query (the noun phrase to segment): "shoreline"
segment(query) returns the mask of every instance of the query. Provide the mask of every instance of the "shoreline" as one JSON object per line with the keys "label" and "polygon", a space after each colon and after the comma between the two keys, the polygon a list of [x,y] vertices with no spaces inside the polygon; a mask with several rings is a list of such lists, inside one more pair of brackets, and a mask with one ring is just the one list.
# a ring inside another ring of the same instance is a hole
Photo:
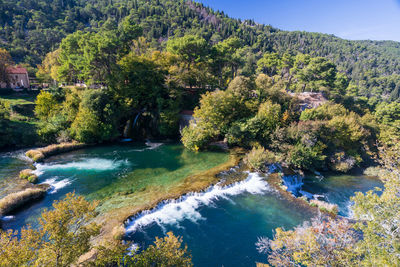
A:
{"label": "shoreline", "polygon": [[25,152],[25,155],[33,161],[34,163],[41,162],[48,158],[52,156],[58,155],[69,152],[85,148],[90,146],[94,146],[94,144],[89,144],[81,143],[73,141],[74,142],[68,142],[57,144],[52,144],[44,147],[33,149],[31,149]]}

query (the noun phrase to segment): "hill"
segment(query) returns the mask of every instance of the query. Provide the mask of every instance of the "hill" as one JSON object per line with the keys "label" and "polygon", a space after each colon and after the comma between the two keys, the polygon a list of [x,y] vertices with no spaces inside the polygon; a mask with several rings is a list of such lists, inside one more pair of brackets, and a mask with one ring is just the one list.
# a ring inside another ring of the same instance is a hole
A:
{"label": "hill", "polygon": [[355,86],[355,95],[368,97],[373,104],[381,100],[394,100],[399,97],[400,81],[400,43],[391,41],[349,41],[331,35],[318,33],[281,31],[268,25],[258,24],[251,20],[242,21],[230,18],[222,12],[218,12],[193,1],[146,0],[47,0],[0,0],[0,47],[8,49],[16,62],[28,63],[33,66],[38,65],[47,53],[56,49],[63,38],[69,34],[79,30],[88,31],[96,31],[105,23],[118,24],[127,16],[131,16],[134,22],[142,27],[144,36],[158,49],[162,48],[167,39],[174,36],[181,36],[188,33],[200,35],[207,40],[210,44],[214,44],[231,36],[238,36],[248,48],[246,63],[251,66],[266,52],[276,51],[281,54],[288,52],[295,54],[302,53],[329,58],[350,78]]}

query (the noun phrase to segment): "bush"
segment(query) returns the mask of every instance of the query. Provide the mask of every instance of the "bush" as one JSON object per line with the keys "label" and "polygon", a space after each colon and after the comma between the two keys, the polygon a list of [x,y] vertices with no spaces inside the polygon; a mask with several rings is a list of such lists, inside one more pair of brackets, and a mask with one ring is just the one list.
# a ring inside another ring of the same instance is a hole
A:
{"label": "bush", "polygon": [[297,168],[309,170],[317,169],[323,167],[326,156],[323,153],[324,145],[318,142],[313,146],[307,146],[301,143],[296,144],[289,152],[287,160],[289,164]]}
{"label": "bush", "polygon": [[310,206],[314,206],[319,208],[322,211],[337,215],[336,214],[338,213],[338,207],[336,204],[332,204],[324,201],[313,199],[311,200],[310,201]]}
{"label": "bush", "polygon": [[193,151],[197,151],[200,149],[204,148],[212,139],[212,134],[211,134],[206,130],[202,128],[198,127],[197,127],[193,124],[188,127],[185,127],[182,131],[182,136],[181,140],[185,147]]}
{"label": "bush", "polygon": [[42,161],[45,157],[45,155],[39,150],[30,150],[25,153],[27,157],[28,157],[34,161],[34,162],[38,162]]}
{"label": "bush", "polygon": [[272,163],[276,161],[275,155],[271,152],[267,150],[262,147],[253,147],[251,151],[247,153],[244,159],[244,161],[248,167],[249,167],[254,170],[261,171],[265,168],[266,163]]}

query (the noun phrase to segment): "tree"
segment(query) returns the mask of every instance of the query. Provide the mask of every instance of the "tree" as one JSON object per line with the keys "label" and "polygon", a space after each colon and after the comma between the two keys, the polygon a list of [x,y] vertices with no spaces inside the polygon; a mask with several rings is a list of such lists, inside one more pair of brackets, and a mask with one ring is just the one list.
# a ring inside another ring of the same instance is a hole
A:
{"label": "tree", "polygon": [[37,97],[35,103],[35,114],[38,119],[43,121],[47,121],[52,115],[57,113],[58,112],[60,107],[59,104],[54,96],[49,92],[45,91],[41,91],[39,95]]}
{"label": "tree", "polygon": [[208,45],[205,39],[197,36],[191,35],[185,35],[184,37],[176,38],[169,40],[167,44],[167,51],[174,54],[178,55],[182,61],[186,63],[187,69],[190,70],[192,66],[196,63],[200,63],[205,61],[208,53]]}
{"label": "tree", "polygon": [[90,239],[99,233],[99,226],[91,221],[96,215],[96,203],[89,203],[81,196],[76,196],[72,193],[68,193],[64,200],[56,201],[53,205],[53,210],[43,212],[42,216],[39,220],[39,229],[35,230],[28,228],[22,229],[20,238],[18,238],[18,232],[10,231],[0,233],[0,263],[5,266],[25,266],[29,265],[38,266],[69,266],[77,261],[77,259],[91,248]]}
{"label": "tree", "polygon": [[237,37],[231,37],[216,44],[211,51],[214,71],[219,78],[219,85],[224,88],[228,83],[231,80],[236,76],[238,68],[242,60],[238,57],[237,52],[242,45],[242,41]]}
{"label": "tree", "polygon": [[64,199],[53,203],[53,209],[42,213],[39,219],[39,229],[22,228],[20,232],[11,230],[4,232],[0,231],[0,266],[65,266],[77,265],[79,258],[90,250],[95,251],[95,259],[79,263],[85,266],[192,266],[191,257],[186,246],[182,248],[182,238],[176,237],[170,231],[165,238],[156,238],[154,244],[140,252],[129,255],[127,250],[128,246],[118,242],[108,243],[104,245],[92,246],[91,239],[100,233],[100,226],[92,220],[97,216],[96,208],[97,202],[90,203],[81,196],[77,196],[73,193],[68,193]]}
{"label": "tree", "polygon": [[8,51],[2,48],[0,48],[0,83],[4,83],[8,85],[9,81],[8,82],[8,77],[6,71],[7,67],[8,67],[14,64],[12,60],[11,56]]}
{"label": "tree", "polygon": [[43,213],[39,221],[42,233],[42,240],[47,240],[42,245],[40,249],[40,257],[38,260],[38,264],[58,266],[69,266],[77,260],[77,259],[91,248],[90,242],[91,238],[99,233],[99,226],[91,221],[97,214],[96,210],[97,203],[89,203],[81,196],[76,196],[72,193],[68,193],[64,200],[53,203],[53,210],[49,211]]}
{"label": "tree", "polygon": [[376,108],[375,116],[377,117],[378,121],[384,124],[388,124],[388,125],[392,124],[397,121],[400,120],[400,103],[398,102],[386,103],[384,102],[379,105]]}
{"label": "tree", "polygon": [[58,81],[58,69],[60,65],[58,61],[59,57],[60,49],[48,53],[40,65],[37,66],[38,68],[36,75],[36,77],[42,82]]}
{"label": "tree", "polygon": [[278,266],[396,266],[400,264],[399,254],[400,250],[400,228],[398,221],[400,214],[400,197],[398,193],[400,189],[400,157],[399,151],[400,147],[397,142],[396,146],[381,148],[380,159],[381,168],[378,174],[384,183],[384,190],[377,189],[370,191],[365,194],[359,192],[350,200],[354,202],[354,222],[342,218],[320,217],[313,220],[309,223],[297,227],[293,230],[287,231],[277,228],[273,241],[266,238],[259,239],[257,246],[260,252],[269,253],[268,259],[270,264]]}
{"label": "tree", "polygon": [[399,152],[400,147],[397,142],[396,145],[386,149],[382,148],[380,153],[382,170],[379,174],[381,179],[384,183],[384,189],[382,193],[380,190],[373,190],[363,194],[359,192],[352,199],[354,202],[354,213],[355,219],[359,221],[355,228],[363,233],[363,237],[357,245],[357,250],[363,254],[362,265],[367,266],[381,266],[390,265],[395,266],[400,264],[400,242],[400,227],[397,220],[400,216],[400,197],[398,193],[400,189],[400,161]]}
{"label": "tree", "polygon": [[260,238],[256,244],[259,252],[269,254],[268,259],[269,263],[275,266],[347,266],[355,266],[359,262],[361,257],[356,251],[356,244],[360,237],[355,230],[353,225],[346,220],[324,219],[320,217],[311,220],[311,223],[305,223],[301,226],[296,227],[294,230],[286,231],[278,227],[272,241],[267,238]]}
{"label": "tree", "polygon": [[270,76],[273,76],[277,74],[279,69],[282,67],[282,60],[278,53],[265,53],[261,59],[257,62],[257,67],[258,65],[257,71],[260,73],[264,73]]}
{"label": "tree", "polygon": [[154,245],[150,245],[147,249],[142,252],[138,254],[134,255],[132,259],[134,266],[177,266],[188,267],[193,266],[190,253],[187,250],[187,246],[181,249],[182,243],[182,238],[175,237],[172,232],[168,232],[166,237],[162,238],[156,238]]}

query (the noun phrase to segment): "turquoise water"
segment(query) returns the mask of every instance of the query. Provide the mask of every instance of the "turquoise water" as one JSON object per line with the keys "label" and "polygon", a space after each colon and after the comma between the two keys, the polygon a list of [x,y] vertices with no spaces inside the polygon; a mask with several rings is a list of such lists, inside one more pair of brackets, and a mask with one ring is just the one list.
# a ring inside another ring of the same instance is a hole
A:
{"label": "turquoise water", "polygon": [[7,152],[0,153],[0,199],[9,193],[13,192],[16,188],[16,184],[18,184],[18,180],[16,178],[21,170],[27,168],[27,164],[28,162],[22,151],[18,151],[14,152],[10,152],[6,153]]}
{"label": "turquoise water", "polygon": [[337,204],[339,208],[339,215],[346,216],[346,217],[351,216],[351,204],[350,197],[354,196],[356,192],[366,192],[376,187],[383,188],[383,184],[378,178],[361,175],[346,175],[328,174],[321,180],[310,177],[305,177],[302,189],[308,192],[322,196],[320,199],[328,202]]}
{"label": "turquoise water", "polygon": [[[14,216],[14,220],[9,220],[2,224],[5,229],[19,229],[28,223],[36,227],[38,217],[43,210],[51,207],[53,201],[62,199],[68,191],[83,195],[90,200],[100,200],[99,210],[105,212],[117,207],[132,206],[141,202],[130,202],[130,196],[140,197],[144,195],[141,199],[142,203],[146,203],[146,195],[165,194],[172,187],[179,184],[188,176],[209,169],[225,162],[228,158],[228,154],[215,152],[195,153],[184,149],[182,145],[174,144],[149,143],[145,144],[133,143],[121,143],[121,144],[88,148],[64,154],[50,158],[46,163],[37,164],[35,173],[39,176],[39,183],[51,184],[51,188],[44,199],[9,215]],[[5,158],[3,162],[6,169],[15,168]],[[22,169],[27,167],[27,162],[21,161]]]}
{"label": "turquoise water", "polygon": [[[201,203],[193,204],[193,199],[188,200],[184,199],[180,207],[161,208],[154,212],[154,216],[149,215],[136,219],[145,225],[141,227],[135,227],[134,220],[127,225],[127,231],[133,230],[127,238],[143,248],[151,244],[156,236],[161,236],[170,231],[183,237],[184,242],[188,245],[193,256],[194,266],[254,266],[256,262],[266,262],[266,255],[262,255],[257,252],[255,244],[259,237],[272,237],[274,229],[282,227],[288,230],[310,219],[315,215],[282,197],[274,190],[254,190],[254,187],[262,189],[263,185],[253,183],[250,191],[242,190],[236,194],[220,194],[209,201],[209,197],[204,196],[208,201],[197,201]],[[378,179],[362,176],[338,175],[328,175],[321,181],[311,178],[305,179],[304,190],[323,196],[326,201],[338,204],[340,214],[345,216],[349,214],[350,197],[357,191],[365,192],[375,187],[381,187],[382,183]],[[181,214],[181,209],[190,214],[185,216]],[[175,221],[170,218],[177,218]]]}
{"label": "turquoise water", "polygon": [[[259,237],[272,237],[275,228],[280,227],[290,229],[313,217],[310,211],[297,206],[283,197],[269,186],[268,178],[254,173],[249,173],[247,179],[227,187],[214,186],[205,192],[187,195],[178,200],[165,202],[149,213],[140,214],[127,223],[128,238],[143,248],[153,242],[156,236],[162,236],[169,231],[173,231],[175,235],[180,235],[192,254],[195,266],[254,266],[256,262],[266,262],[266,255],[262,255],[257,252],[255,245]],[[3,223],[5,229],[19,229],[27,224],[36,225],[38,217],[43,210],[50,207],[53,201],[62,199],[68,191],[83,195],[90,200],[100,200],[100,212],[107,212],[116,208],[142,204],[158,194],[165,194],[182,184],[185,177],[214,167],[227,161],[228,154],[214,152],[200,153],[189,152],[180,145],[175,144],[141,143],[122,143],[120,144],[89,148],[53,157],[46,162],[38,165],[36,172],[39,176],[40,183],[47,183],[52,186],[44,199],[11,214],[14,218]],[[353,175],[328,175],[321,181],[310,177],[306,178],[302,189],[312,194],[321,195],[325,201],[338,204],[340,214],[345,216],[352,215],[349,211],[350,202],[349,198],[357,191],[365,192],[377,186],[382,187],[381,181],[368,177]],[[4,195],[12,189],[17,180],[13,177],[29,165],[22,152],[2,154],[0,158],[0,195]],[[222,179],[232,176],[239,171],[233,170],[221,175]]]}

